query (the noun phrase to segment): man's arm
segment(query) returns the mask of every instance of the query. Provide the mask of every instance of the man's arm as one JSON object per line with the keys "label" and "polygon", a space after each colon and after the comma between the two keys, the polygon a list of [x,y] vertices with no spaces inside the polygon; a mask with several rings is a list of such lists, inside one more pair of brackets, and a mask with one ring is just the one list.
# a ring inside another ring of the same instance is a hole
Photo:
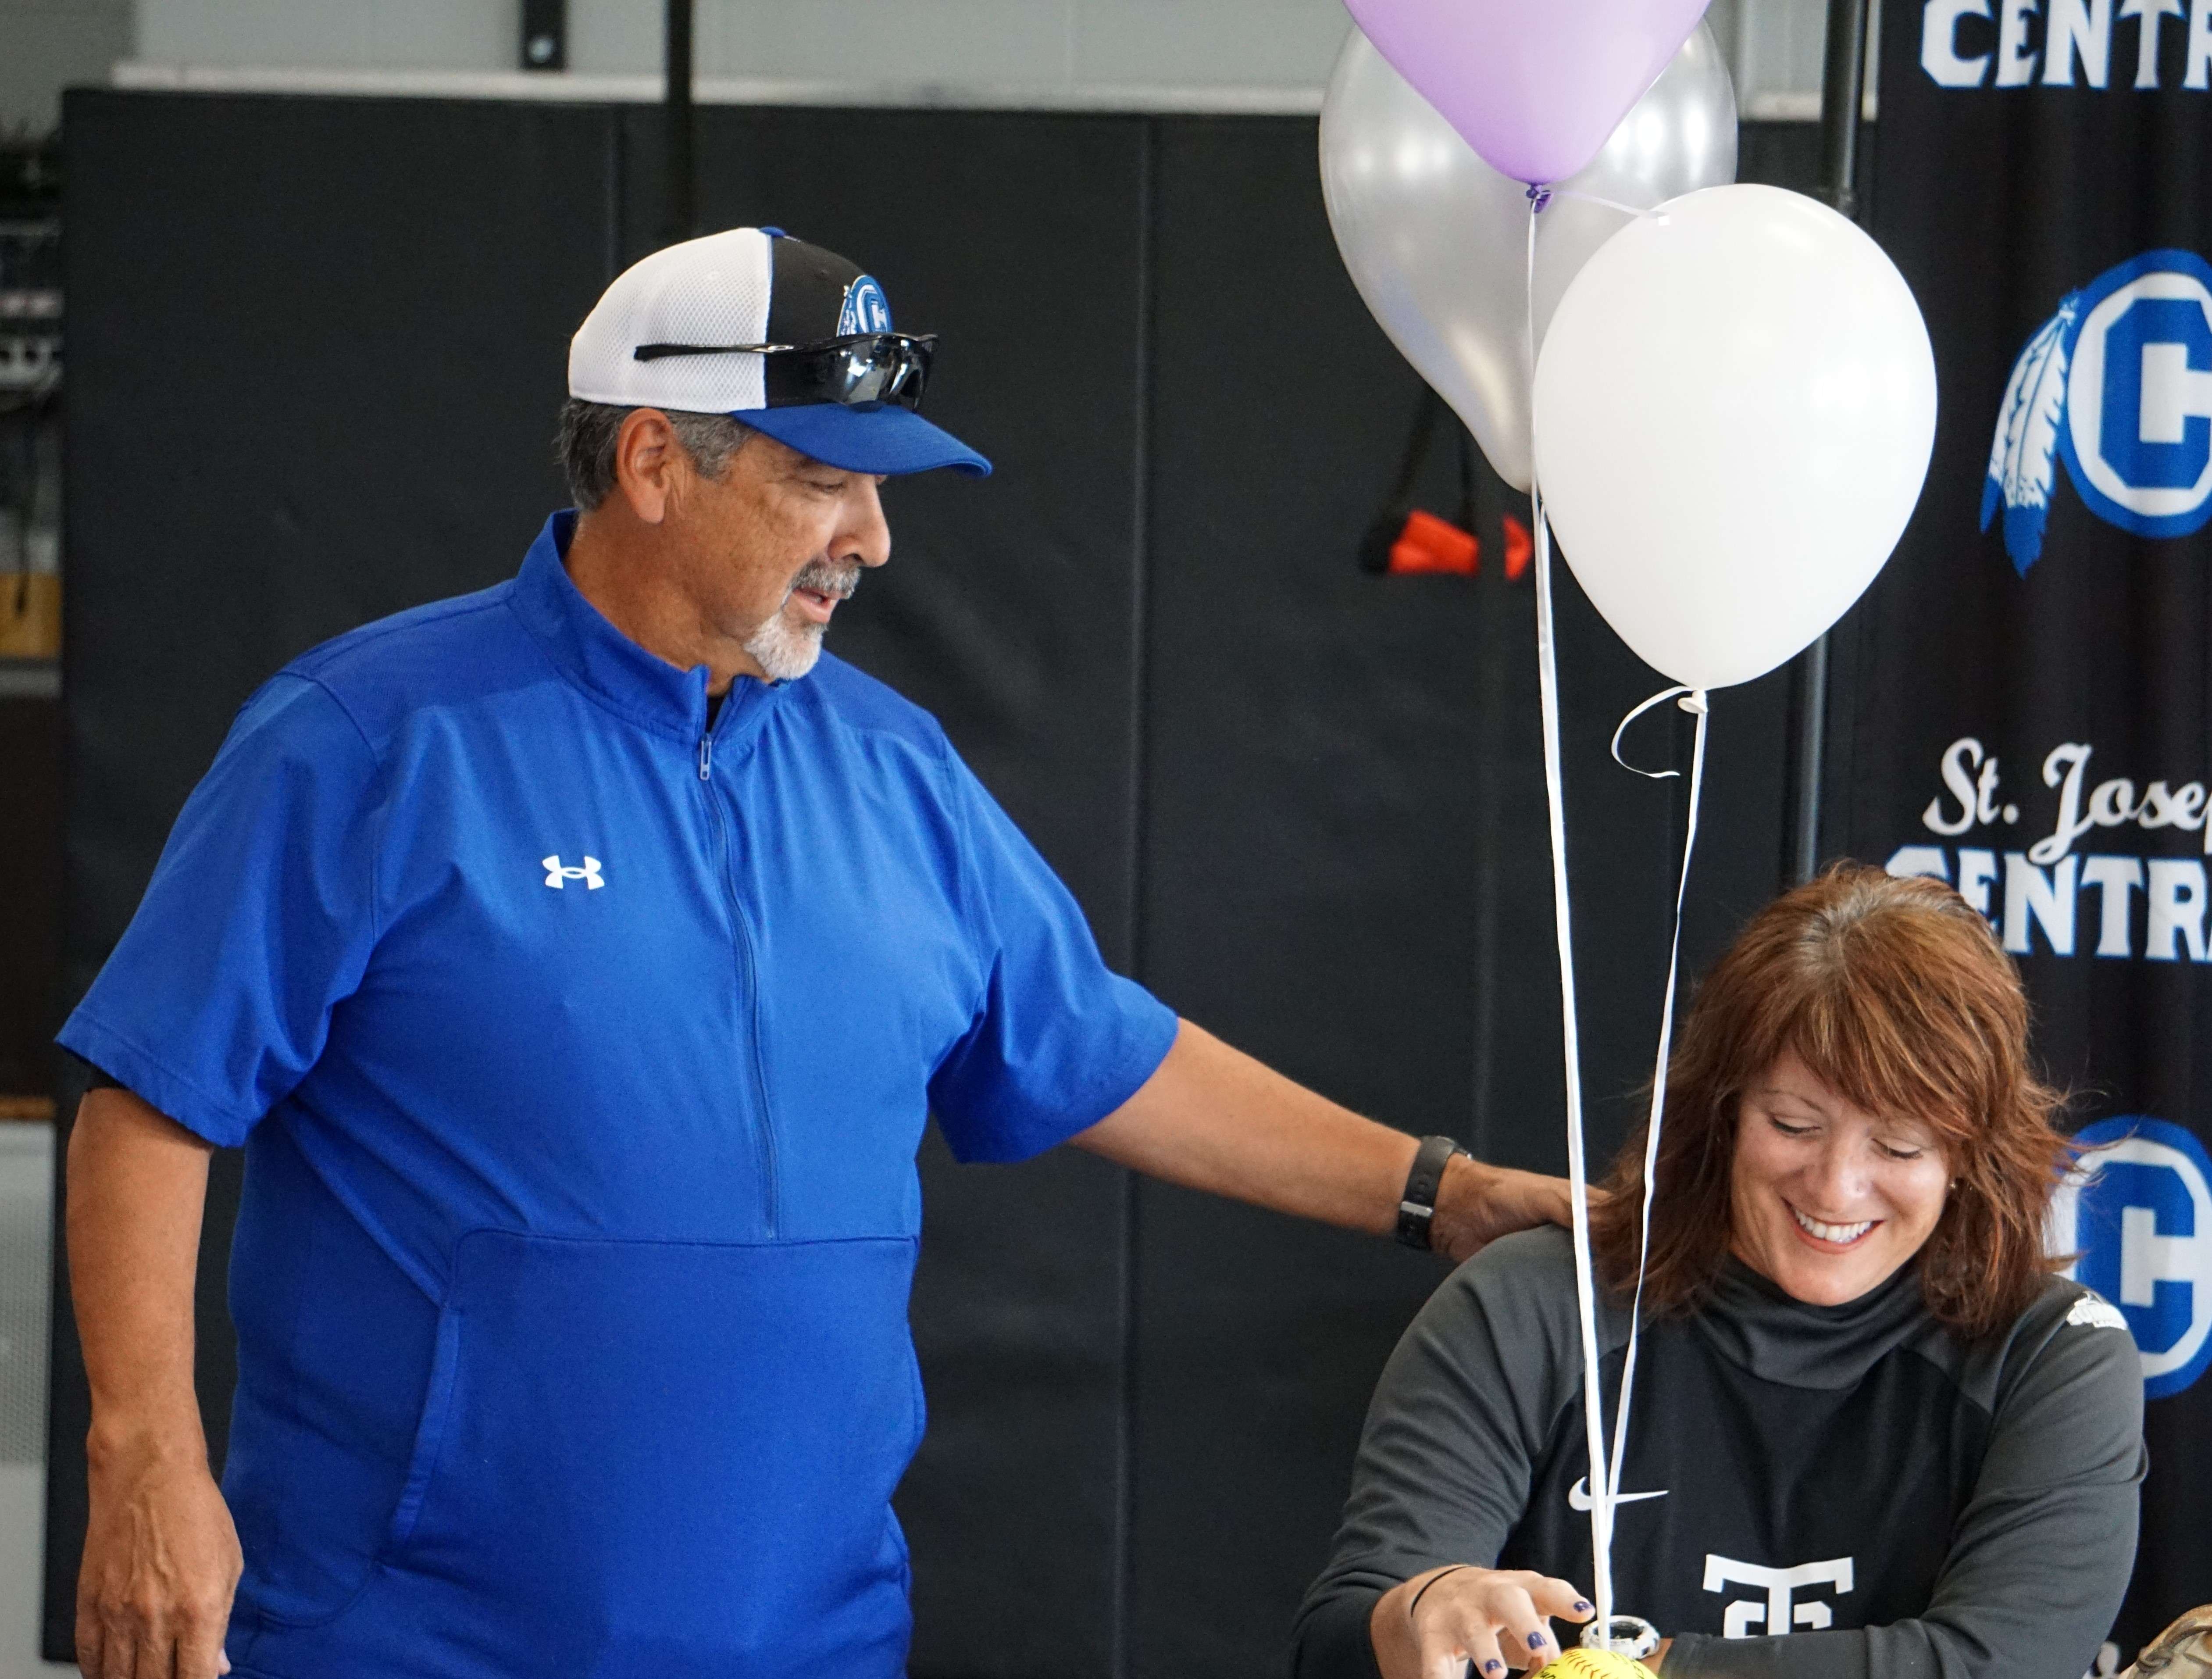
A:
{"label": "man's arm", "polygon": [[230,1668],[221,1647],[242,1560],[234,1524],[210,1471],[195,1390],[193,1293],[210,1146],[121,1087],[93,1090],[81,1104],[68,1148],[66,1226],[73,1302],[91,1393],[93,1422],[86,1442],[90,1512],[79,1579],[76,1637],[79,1663],[88,1679],[213,1679]]}
{"label": "man's arm", "polygon": [[[1380,1234],[1391,1232],[1419,1143],[1414,1137],[1353,1114],[1184,1021],[1164,1062],[1128,1101],[1072,1141],[1119,1164],[1184,1186],[1239,1199],[1288,1214]],[[1431,1246],[1456,1262],[1498,1237],[1548,1221],[1565,1225],[1571,1214],[1565,1182],[1455,1157],[1446,1169],[1431,1227]]]}

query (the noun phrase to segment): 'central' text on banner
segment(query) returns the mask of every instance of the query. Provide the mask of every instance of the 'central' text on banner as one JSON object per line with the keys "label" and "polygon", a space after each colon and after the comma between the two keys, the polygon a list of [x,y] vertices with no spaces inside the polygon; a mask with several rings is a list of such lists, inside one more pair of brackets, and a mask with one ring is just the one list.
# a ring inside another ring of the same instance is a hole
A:
{"label": "'central' text on banner", "polygon": [[[2212,853],[2206,783],[2114,777],[2091,782],[2093,745],[2069,741],[2050,748],[2040,763],[2040,788],[2016,800],[2007,788],[2001,760],[1976,737],[1960,737],[1946,749],[1938,765],[1943,788],[1920,813],[1924,829],[1958,845],[1912,843],[1897,848],[1886,862],[1892,874],[1926,874],[1946,879],[1996,925],[2010,952],[2203,963],[2212,959],[2206,924],[2212,901],[2203,856]],[[2150,833],[2161,830],[2200,836],[2185,855],[2170,841],[2152,855]]]}

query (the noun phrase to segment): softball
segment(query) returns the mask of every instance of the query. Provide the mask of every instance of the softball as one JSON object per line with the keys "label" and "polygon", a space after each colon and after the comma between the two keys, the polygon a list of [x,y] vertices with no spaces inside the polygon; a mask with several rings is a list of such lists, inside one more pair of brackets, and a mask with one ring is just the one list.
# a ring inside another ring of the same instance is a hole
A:
{"label": "softball", "polygon": [[1540,1670],[1535,1679],[1656,1679],[1652,1671],[1638,1661],[1613,1652],[1594,1649],[1572,1648]]}

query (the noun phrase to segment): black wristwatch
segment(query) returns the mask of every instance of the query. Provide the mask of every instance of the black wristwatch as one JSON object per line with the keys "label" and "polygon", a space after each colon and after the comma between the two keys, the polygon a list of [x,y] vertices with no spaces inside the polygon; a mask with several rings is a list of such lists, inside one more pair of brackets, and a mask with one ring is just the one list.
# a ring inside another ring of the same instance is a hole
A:
{"label": "black wristwatch", "polygon": [[1454,1154],[1464,1153],[1453,1138],[1434,1135],[1424,1139],[1413,1164],[1400,1204],[1396,1228],[1396,1238],[1404,1245],[1425,1250],[1431,1248],[1431,1236],[1436,1202],[1447,1164]]}

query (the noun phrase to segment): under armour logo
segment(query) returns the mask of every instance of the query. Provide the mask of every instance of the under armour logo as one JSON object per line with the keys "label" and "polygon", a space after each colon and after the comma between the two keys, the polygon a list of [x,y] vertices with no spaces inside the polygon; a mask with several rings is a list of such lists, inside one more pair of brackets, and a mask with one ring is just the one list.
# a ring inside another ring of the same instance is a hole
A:
{"label": "under armour logo", "polygon": [[1720,1592],[1733,1584],[1765,1591],[1765,1600],[1746,1599],[1729,1603],[1724,1611],[1723,1635],[1732,1639],[1751,1637],[1754,1626],[1768,1635],[1784,1634],[1797,1629],[1820,1630],[1832,1626],[1832,1605],[1818,1601],[1793,1604],[1793,1593],[1800,1588],[1827,1585],[1840,1595],[1853,1591],[1855,1575],[1853,1558],[1812,1562],[1789,1568],[1770,1568],[1707,1554],[1703,1584],[1705,1591]]}
{"label": "under armour logo", "polygon": [[546,871],[544,884],[550,888],[561,890],[568,880],[582,880],[588,890],[598,890],[605,884],[602,877],[602,865],[599,859],[586,855],[581,867],[564,867],[556,853],[542,859],[542,866]]}

